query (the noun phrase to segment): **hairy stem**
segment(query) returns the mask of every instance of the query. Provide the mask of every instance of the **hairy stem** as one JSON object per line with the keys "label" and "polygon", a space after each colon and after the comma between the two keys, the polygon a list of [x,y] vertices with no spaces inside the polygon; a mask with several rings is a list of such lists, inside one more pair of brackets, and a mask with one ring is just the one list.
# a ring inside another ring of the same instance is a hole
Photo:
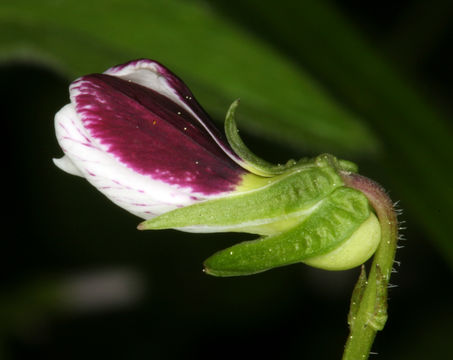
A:
{"label": "hairy stem", "polygon": [[354,173],[342,172],[341,175],[347,186],[357,189],[366,195],[378,216],[381,227],[381,242],[376,252],[367,279],[364,267],[354,290],[351,301],[351,306],[348,320],[350,328],[350,333],[346,342],[343,360],[360,360],[368,358],[376,333],[384,328],[387,317],[387,290],[396,252],[398,237],[398,229],[397,216],[391,200],[381,186],[370,179]]}

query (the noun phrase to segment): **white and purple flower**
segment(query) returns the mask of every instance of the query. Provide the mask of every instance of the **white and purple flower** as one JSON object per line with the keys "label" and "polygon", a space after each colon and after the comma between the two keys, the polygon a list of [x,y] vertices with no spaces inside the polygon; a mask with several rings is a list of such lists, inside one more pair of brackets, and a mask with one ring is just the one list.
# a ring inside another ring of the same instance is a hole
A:
{"label": "white and purple flower", "polygon": [[362,193],[347,186],[342,175],[357,171],[355,165],[326,154],[310,159],[303,159],[298,162],[290,160],[286,165],[272,165],[252,154],[239,137],[234,119],[234,112],[239,102],[234,102],[227,113],[225,124],[225,135],[218,131],[186,85],[174,74],[156,61],[142,59],[111,68],[103,73],[83,76],[70,85],[70,102],[55,115],[56,136],[65,156],[54,161],[59,168],[71,174],[82,176],[117,205],[144,219],[138,228],[142,230],[173,228],[193,232],[247,232],[261,235],[257,240],[241,243],[215,254],[205,262],[206,272],[220,276],[245,275],[296,262],[305,262],[310,265],[332,270],[348,269],[363,263],[374,253],[381,239],[379,223],[370,208],[368,200]]}
{"label": "white and purple flower", "polygon": [[186,85],[174,74],[158,62],[142,59],[111,68],[103,73],[84,76],[73,82],[70,87],[70,102],[56,114],[55,123],[57,139],[66,156],[53,160],[57,166],[70,174],[82,176],[117,205],[144,219],[148,219],[166,212],[204,200],[230,194],[244,184],[245,178],[255,176],[242,168],[243,162],[232,150],[223,135],[218,131]]}

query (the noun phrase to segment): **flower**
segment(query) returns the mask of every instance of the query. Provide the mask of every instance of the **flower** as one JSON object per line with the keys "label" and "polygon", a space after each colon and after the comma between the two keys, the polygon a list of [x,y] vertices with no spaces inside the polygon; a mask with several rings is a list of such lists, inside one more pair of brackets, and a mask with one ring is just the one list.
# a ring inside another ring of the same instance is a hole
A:
{"label": "flower", "polygon": [[286,165],[272,165],[254,155],[239,138],[234,116],[239,101],[234,102],[227,113],[225,124],[225,136],[218,131],[188,88],[177,76],[156,61],[141,59],[111,68],[103,73],[83,76],[70,85],[70,102],[55,115],[56,136],[66,156],[54,161],[57,166],[71,174],[82,176],[116,204],[145,220],[137,227],[142,230],[172,228],[192,232],[246,232],[261,235],[257,240],[240,243],[215,254],[204,263],[207,273],[220,276],[244,275],[260,272],[278,266],[301,262],[325,269],[334,270],[348,269],[364,263],[375,251],[381,238],[379,223],[365,194],[346,185],[344,174],[357,172],[357,167],[352,163],[324,154],[312,159],[290,160]]}
{"label": "flower", "polygon": [[227,194],[247,187],[247,181],[252,183],[255,176],[240,166],[241,160],[232,150],[222,134],[218,131],[186,85],[174,74],[156,61],[141,59],[111,68],[103,73],[84,76],[74,81],[70,86],[70,102],[55,115],[55,126],[57,139],[65,154],[62,158],[53,160],[57,166],[70,174],[82,176],[117,205],[144,219],[148,219],[174,209]]}

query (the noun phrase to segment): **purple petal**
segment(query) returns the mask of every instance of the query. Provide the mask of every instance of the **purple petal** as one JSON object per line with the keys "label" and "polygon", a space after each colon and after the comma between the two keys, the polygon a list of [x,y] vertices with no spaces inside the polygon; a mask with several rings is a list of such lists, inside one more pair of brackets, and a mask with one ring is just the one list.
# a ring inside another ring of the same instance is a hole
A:
{"label": "purple petal", "polygon": [[[178,95],[190,97],[190,108],[184,106],[185,102],[176,102],[156,90],[116,76],[101,74],[88,75],[71,84],[71,98],[86,130],[99,146],[129,168],[138,173],[177,186],[190,189],[195,192],[206,195],[216,194],[233,190],[241,182],[241,177],[245,172],[219,147],[218,142],[221,137],[212,135],[216,130],[184,84],[169,72],[164,79],[177,88]],[[203,122],[197,117],[203,115]]]}
{"label": "purple petal", "polygon": [[163,65],[156,61],[147,59],[138,59],[111,68],[104,72],[104,74],[112,75],[141,85],[156,91],[172,100],[191,113],[194,117],[206,130],[225,153],[238,164],[243,168],[243,160],[233,151],[225,137],[216,127],[212,122],[207,114],[195,98],[190,90],[180,78]]}

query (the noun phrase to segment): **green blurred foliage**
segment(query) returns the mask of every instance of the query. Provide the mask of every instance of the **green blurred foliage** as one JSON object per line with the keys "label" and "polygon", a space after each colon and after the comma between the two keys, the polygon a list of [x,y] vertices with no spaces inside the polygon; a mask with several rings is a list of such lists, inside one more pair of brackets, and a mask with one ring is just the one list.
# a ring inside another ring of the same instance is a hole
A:
{"label": "green blurred foliage", "polygon": [[[20,0],[4,4],[1,15],[0,48],[5,58],[17,56],[35,57],[37,61],[50,62],[71,77],[102,71],[116,63],[143,57],[157,59],[188,81],[198,96],[209,108],[220,102],[221,110],[217,112],[223,116],[229,103],[239,97],[243,98],[244,123],[247,128],[290,143],[297,147],[305,146],[317,150],[321,149],[370,152],[376,149],[377,141],[362,123],[325,94],[324,90],[311,77],[265,43],[225,21],[205,4],[197,2],[155,0],[151,1],[135,0],[127,1],[109,0],[88,2],[74,1],[46,1]],[[274,91],[283,87],[286,91]]]}
{"label": "green blurred foliage", "polygon": [[[55,169],[50,159],[62,154],[54,137],[52,117],[68,100],[67,86],[76,76],[99,71],[133,58],[148,57],[161,61],[184,79],[210,113],[221,122],[230,102],[239,97],[243,100],[237,114],[238,125],[251,148],[262,157],[275,162],[326,151],[358,161],[362,173],[382,183],[405,211],[401,219],[407,221],[406,241],[396,257],[403,262],[393,279],[401,288],[391,289],[390,320],[373,348],[386,359],[444,358],[450,351],[452,308],[451,270],[453,263],[453,246],[449,226],[453,195],[451,159],[453,152],[451,93],[451,3],[438,0],[369,3],[347,0],[335,4],[328,1],[255,1],[123,1],[7,0],[0,3],[1,108],[8,138],[4,140],[7,182],[14,185],[6,193],[6,228],[15,229],[4,238],[6,259],[0,306],[0,347],[5,358],[24,359],[40,355],[46,359],[113,358],[189,359],[210,356],[222,358],[339,359],[347,332],[346,319],[349,298],[358,271],[331,273],[296,265],[249,277],[217,280],[201,273],[201,262],[217,250],[249,237],[240,234],[200,235],[170,231],[138,233],[134,228],[140,220],[113,206],[82,180]],[[147,280],[144,298],[134,307],[77,315],[57,304],[52,287],[74,271],[116,267],[136,268]]]}

